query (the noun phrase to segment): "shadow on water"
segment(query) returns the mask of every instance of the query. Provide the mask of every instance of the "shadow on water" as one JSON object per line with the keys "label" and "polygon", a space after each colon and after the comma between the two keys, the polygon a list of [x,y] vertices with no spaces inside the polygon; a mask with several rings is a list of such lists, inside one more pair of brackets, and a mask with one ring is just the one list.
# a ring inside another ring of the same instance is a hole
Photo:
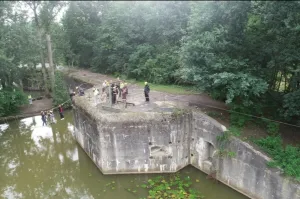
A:
{"label": "shadow on water", "polygon": [[[0,125],[0,198],[17,199],[17,198],[40,199],[56,198],[89,199],[95,198],[108,199],[133,199],[146,198],[147,194],[147,190],[138,187],[143,183],[156,175],[102,175],[93,163],[72,137],[73,123],[72,112],[67,110],[64,121],[58,120],[56,124],[50,125],[43,127],[40,116],[27,118]],[[193,182],[193,187],[200,191],[206,198],[213,199],[242,199],[246,197],[231,189],[222,184],[216,184],[211,181],[206,179],[206,175],[192,167],[188,167],[179,172],[182,176],[190,176]],[[127,192],[127,188],[136,189],[136,193]]]}

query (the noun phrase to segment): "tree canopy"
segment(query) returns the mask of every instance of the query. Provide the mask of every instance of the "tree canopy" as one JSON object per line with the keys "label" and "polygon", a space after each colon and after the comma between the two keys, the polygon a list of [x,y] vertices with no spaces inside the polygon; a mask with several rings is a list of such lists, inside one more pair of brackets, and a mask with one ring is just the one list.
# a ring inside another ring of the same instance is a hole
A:
{"label": "tree canopy", "polygon": [[[72,1],[67,3],[54,2],[28,3],[40,5],[38,19],[42,29],[52,35],[54,63],[80,67],[90,69],[97,72],[122,76],[155,83],[172,84],[188,84],[205,90],[217,99],[223,100],[233,109],[242,109],[255,114],[261,115],[266,113],[275,117],[292,121],[299,118],[300,114],[299,92],[300,83],[299,50],[300,44],[298,40],[300,26],[299,1],[283,1],[279,2],[261,1],[257,2],[245,1],[236,2],[224,1],[189,2],[185,1],[145,2],[136,1],[128,2],[99,1],[81,2]],[[33,65],[40,61],[40,51],[36,36],[35,18],[28,18],[24,13],[12,14],[13,2],[0,2],[0,46],[1,82],[4,87],[18,79],[21,74],[16,66],[21,63]],[[54,22],[53,17],[65,6],[67,6],[60,23]],[[43,43],[43,52],[46,58],[45,42]]]}

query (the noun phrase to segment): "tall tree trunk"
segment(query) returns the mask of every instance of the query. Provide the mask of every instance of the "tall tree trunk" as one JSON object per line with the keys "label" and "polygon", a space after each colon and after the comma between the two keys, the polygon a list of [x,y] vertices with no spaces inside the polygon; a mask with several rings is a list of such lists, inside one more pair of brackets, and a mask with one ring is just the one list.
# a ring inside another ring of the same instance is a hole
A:
{"label": "tall tree trunk", "polygon": [[48,98],[50,95],[50,93],[47,84],[47,77],[46,72],[45,61],[43,52],[42,37],[42,32],[40,24],[38,19],[37,10],[38,5],[36,1],[33,1],[32,7],[31,7],[34,13],[34,17],[37,29],[39,43],[40,49],[40,56],[41,60],[42,68],[43,79],[45,87],[45,94]]}
{"label": "tall tree trunk", "polygon": [[54,71],[53,60],[52,49],[51,42],[51,38],[49,34],[46,34],[47,45],[48,51],[49,64],[50,72],[51,86],[52,92],[54,92],[55,82],[55,76]]}
{"label": "tall tree trunk", "polygon": [[45,89],[45,95],[49,97],[50,95],[50,94],[47,84],[47,76],[46,71],[45,60],[43,52],[42,41],[42,34],[40,29],[38,27],[38,34],[40,45],[40,55],[42,67],[42,71],[44,83]]}

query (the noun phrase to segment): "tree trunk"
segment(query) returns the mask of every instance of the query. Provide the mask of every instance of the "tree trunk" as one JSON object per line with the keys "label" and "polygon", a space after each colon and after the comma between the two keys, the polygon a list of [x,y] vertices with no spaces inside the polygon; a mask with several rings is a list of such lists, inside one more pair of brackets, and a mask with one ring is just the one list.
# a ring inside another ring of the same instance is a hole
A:
{"label": "tree trunk", "polygon": [[20,88],[23,92],[23,83],[21,78],[19,81]]}
{"label": "tree trunk", "polygon": [[34,19],[36,24],[37,30],[40,49],[40,55],[42,67],[43,81],[43,82],[45,86],[45,94],[48,98],[50,95],[50,93],[47,84],[47,77],[46,72],[45,61],[43,52],[42,37],[41,27],[38,19],[37,10],[38,6],[39,6],[37,1],[32,1],[32,7],[31,7],[34,13]]}
{"label": "tree trunk", "polygon": [[1,83],[2,89],[5,89],[6,85],[5,83],[5,79],[3,78],[1,78]]}
{"label": "tree trunk", "polygon": [[50,95],[50,94],[47,84],[47,76],[46,72],[45,61],[43,52],[42,41],[42,34],[40,29],[38,27],[38,34],[40,45],[40,55],[42,67],[42,71],[44,83],[45,89],[45,94],[48,98]]}
{"label": "tree trunk", "polygon": [[281,74],[279,82],[277,89],[277,92],[279,92],[282,80],[283,76],[283,74],[281,70]]}
{"label": "tree trunk", "polygon": [[47,45],[48,51],[49,66],[50,70],[51,87],[52,92],[54,92],[55,84],[55,76],[54,71],[53,60],[52,49],[51,42],[51,38],[49,34],[46,34]]}

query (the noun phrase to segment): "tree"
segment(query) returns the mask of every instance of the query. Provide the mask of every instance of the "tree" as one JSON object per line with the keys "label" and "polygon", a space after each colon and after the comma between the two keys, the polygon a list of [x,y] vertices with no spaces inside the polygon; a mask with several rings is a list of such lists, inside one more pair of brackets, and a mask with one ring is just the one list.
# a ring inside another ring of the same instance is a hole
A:
{"label": "tree", "polygon": [[186,80],[191,80],[195,82],[200,86],[205,88],[207,91],[214,92],[216,96],[222,99],[225,98],[228,104],[236,103],[245,106],[251,106],[254,102],[254,98],[264,93],[267,88],[267,84],[264,80],[257,77],[252,72],[248,63],[248,59],[243,56],[245,51],[243,48],[245,41],[244,30],[248,19],[247,14],[250,8],[250,2],[205,2],[197,3],[195,1],[192,11],[188,29],[188,34],[183,40],[182,52],[181,56],[182,68],[180,69],[181,77]]}
{"label": "tree", "polygon": [[[43,44],[43,34],[49,36],[47,36],[50,40],[50,27],[56,15],[57,15],[64,5],[64,2],[52,1],[36,2],[38,1],[28,1],[27,4],[32,10],[34,14],[34,19],[37,30],[39,40],[40,48],[40,57],[41,61],[44,80],[46,95],[50,95],[49,90],[47,86],[47,77],[46,70],[44,53]],[[54,70],[52,54],[52,49],[48,47],[48,55],[49,65],[51,74],[50,76],[52,92],[54,90],[55,80],[54,74]],[[50,45],[50,42],[48,42],[48,45]]]}

